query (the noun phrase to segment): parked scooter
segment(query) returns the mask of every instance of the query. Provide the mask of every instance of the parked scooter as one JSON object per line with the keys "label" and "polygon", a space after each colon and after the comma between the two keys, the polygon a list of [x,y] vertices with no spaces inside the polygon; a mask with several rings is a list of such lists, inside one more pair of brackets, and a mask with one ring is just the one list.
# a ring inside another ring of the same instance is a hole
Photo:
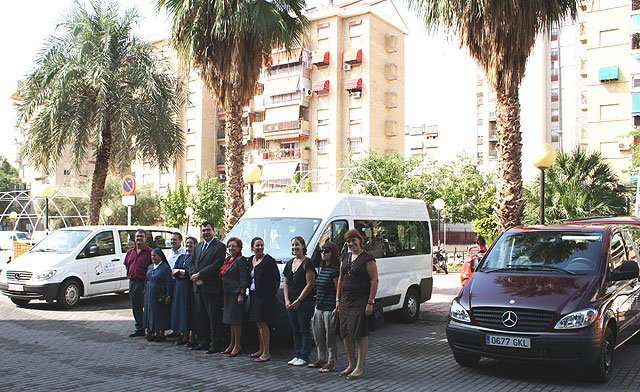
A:
{"label": "parked scooter", "polygon": [[448,274],[446,258],[442,249],[439,248],[434,252],[433,257],[433,271],[438,272],[443,272],[446,274]]}

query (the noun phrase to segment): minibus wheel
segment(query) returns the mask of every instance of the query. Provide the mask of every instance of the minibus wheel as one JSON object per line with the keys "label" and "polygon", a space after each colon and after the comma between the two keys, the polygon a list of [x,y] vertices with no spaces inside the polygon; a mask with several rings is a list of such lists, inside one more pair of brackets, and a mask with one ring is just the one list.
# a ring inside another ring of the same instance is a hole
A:
{"label": "minibus wheel", "polygon": [[403,308],[401,310],[401,317],[403,322],[407,323],[411,323],[417,320],[419,316],[420,302],[419,294],[415,288],[409,288],[405,297]]}
{"label": "minibus wheel", "polygon": [[601,345],[598,359],[590,368],[587,373],[594,382],[603,382],[607,381],[611,373],[613,362],[615,343],[615,338],[611,327],[609,326],[605,331],[603,340]]}
{"label": "minibus wheel", "polygon": [[30,300],[26,299],[10,298],[11,302],[12,302],[19,307],[25,307],[29,304]]}
{"label": "minibus wheel", "polygon": [[57,302],[58,306],[65,309],[69,309],[74,307],[78,305],[81,294],[81,289],[78,282],[72,279],[64,282],[61,286],[58,292],[57,298]]}

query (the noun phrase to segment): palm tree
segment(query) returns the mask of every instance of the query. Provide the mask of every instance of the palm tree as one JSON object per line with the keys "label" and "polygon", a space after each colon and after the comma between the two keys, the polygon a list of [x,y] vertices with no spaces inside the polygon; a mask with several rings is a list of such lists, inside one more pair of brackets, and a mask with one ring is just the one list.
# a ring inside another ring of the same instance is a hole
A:
{"label": "palm tree", "polygon": [[[612,215],[623,215],[628,213],[627,206],[626,190],[613,172],[608,163],[604,162],[600,152],[594,151],[590,152],[578,146],[571,153],[559,152],[555,163],[545,171],[545,220],[549,223],[559,223],[588,217]],[[539,180],[525,189],[525,223],[534,224],[538,221],[539,203]]]}
{"label": "palm tree", "polygon": [[165,7],[173,19],[173,42],[179,54],[196,68],[205,84],[212,92],[215,99],[225,110],[225,160],[226,172],[224,229],[227,233],[244,212],[243,154],[241,120],[243,107],[248,105],[255,94],[258,80],[263,64],[269,64],[271,52],[276,47],[290,48],[301,44],[301,38],[308,21],[302,13],[305,6],[304,0],[281,0],[277,1],[261,0],[158,0],[158,8]]}
{"label": "palm tree", "polygon": [[159,61],[152,45],[140,42],[130,31],[138,16],[134,9],[128,10],[119,18],[117,3],[103,5],[93,0],[89,11],[78,2],[59,25],[63,34],[49,36],[44,49],[36,57],[36,66],[24,82],[19,108],[19,124],[25,128],[26,136],[22,154],[38,169],[46,173],[53,171],[68,147],[71,152],[75,170],[87,164],[87,156],[96,162],[93,170],[89,212],[90,224],[97,224],[102,203],[106,178],[110,169],[123,173],[130,169],[131,162],[136,159],[153,167],[168,168],[184,148],[184,137],[175,117],[184,102],[183,85],[172,77],[165,63]]}
{"label": "palm tree", "polygon": [[434,27],[442,27],[444,31],[458,39],[483,69],[489,82],[496,93],[496,108],[498,148],[496,215],[500,232],[510,226],[521,223],[523,210],[522,189],[519,86],[524,75],[527,60],[539,33],[550,30],[551,26],[568,16],[576,17],[576,0],[570,0],[407,0],[410,6],[423,16],[427,25]]}

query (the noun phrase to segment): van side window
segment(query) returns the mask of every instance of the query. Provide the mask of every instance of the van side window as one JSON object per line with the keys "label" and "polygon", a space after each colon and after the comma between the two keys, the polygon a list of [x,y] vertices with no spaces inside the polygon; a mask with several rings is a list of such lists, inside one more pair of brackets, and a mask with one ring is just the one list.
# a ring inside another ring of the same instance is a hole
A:
{"label": "van side window", "polygon": [[624,242],[620,233],[621,232],[614,232],[611,238],[610,249],[610,267],[612,271],[619,267],[622,262],[627,259]]}
{"label": "van side window", "polygon": [[95,235],[88,243],[86,247],[78,254],[77,259],[86,258],[86,252],[89,246],[94,244],[99,247],[101,256],[106,255],[110,255],[115,254],[115,246],[114,239],[112,231],[105,231]]}
{"label": "van side window", "polygon": [[119,230],[120,241],[121,245],[121,253],[125,253],[130,249],[134,247],[135,247],[135,230]]}
{"label": "van side window", "polygon": [[394,221],[362,220],[360,221],[354,221],[355,228],[360,231],[365,239],[365,250],[370,253],[376,258],[392,257],[425,254],[429,254],[431,250],[429,240],[427,226],[427,222],[409,221]]}
{"label": "van side window", "polygon": [[629,260],[634,260],[638,261],[638,256],[636,250],[633,245],[634,243],[628,230],[626,230],[622,233],[624,234],[624,238],[627,250],[627,255]]}
{"label": "van side window", "polygon": [[170,240],[172,233],[164,231],[148,231],[146,241],[148,246],[149,246],[153,249],[158,248],[163,249],[167,249],[171,248]]}
{"label": "van side window", "polygon": [[347,220],[337,220],[330,223],[325,229],[321,235],[321,236],[317,245],[321,246],[327,242],[334,242],[343,253],[347,251],[345,244],[344,236],[349,228]]}

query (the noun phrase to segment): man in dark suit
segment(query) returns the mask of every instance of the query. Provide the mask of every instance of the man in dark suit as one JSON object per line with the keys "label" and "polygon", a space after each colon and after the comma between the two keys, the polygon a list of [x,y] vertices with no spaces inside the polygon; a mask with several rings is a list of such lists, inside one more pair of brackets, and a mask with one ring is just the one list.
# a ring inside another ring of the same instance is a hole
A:
{"label": "man in dark suit", "polygon": [[195,295],[195,314],[198,343],[192,350],[207,350],[208,355],[220,351],[220,346],[223,299],[222,282],[220,276],[220,269],[224,262],[226,254],[226,248],[223,243],[213,238],[214,230],[212,223],[204,221],[201,226],[202,241],[195,246],[190,267],[190,273]]}

